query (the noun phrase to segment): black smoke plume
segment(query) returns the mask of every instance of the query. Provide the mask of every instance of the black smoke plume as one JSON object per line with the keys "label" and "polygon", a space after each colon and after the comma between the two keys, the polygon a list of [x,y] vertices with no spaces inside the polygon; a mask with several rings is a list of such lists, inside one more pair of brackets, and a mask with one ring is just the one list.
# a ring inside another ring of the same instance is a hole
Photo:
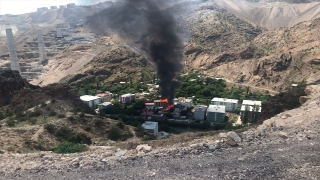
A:
{"label": "black smoke plume", "polygon": [[161,99],[167,99],[171,105],[175,96],[176,89],[180,86],[176,79],[179,73],[182,69],[181,60],[182,55],[181,54],[182,44],[179,37],[176,33],[178,29],[173,15],[167,10],[160,10],[157,6],[167,0],[124,0],[113,3],[110,7],[99,13],[87,19],[89,24],[96,33],[107,34],[114,32],[121,34],[125,33],[130,36],[137,38],[144,48],[146,47],[151,58],[157,67],[157,73],[160,80],[160,84],[162,95]]}
{"label": "black smoke plume", "polygon": [[177,88],[179,87],[179,83],[176,79],[179,73],[182,69],[181,60],[181,51],[182,44],[177,34],[177,30],[176,23],[173,16],[171,14],[164,10],[161,11],[156,4],[149,0],[132,0],[128,1],[129,5],[128,7],[134,7],[133,3],[137,3],[146,7],[146,30],[147,38],[144,39],[144,43],[148,46],[149,52],[154,63],[156,64],[158,77],[160,78],[160,84],[162,95],[161,99],[168,99],[169,103],[172,104],[175,97],[175,93]]}

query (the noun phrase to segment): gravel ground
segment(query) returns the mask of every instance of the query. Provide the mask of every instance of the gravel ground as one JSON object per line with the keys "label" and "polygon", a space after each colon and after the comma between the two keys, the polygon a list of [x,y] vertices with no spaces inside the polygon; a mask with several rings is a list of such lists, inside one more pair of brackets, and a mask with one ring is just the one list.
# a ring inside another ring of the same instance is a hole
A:
{"label": "gravel ground", "polygon": [[231,147],[226,144],[222,144],[222,148],[211,150],[205,144],[199,143],[199,144],[167,150],[160,150],[153,153],[133,156],[111,157],[102,159],[99,156],[91,155],[95,158],[89,157],[86,159],[76,158],[59,166],[45,164],[46,156],[42,157],[43,164],[33,168],[21,170],[19,167],[12,173],[1,172],[1,179],[171,179],[222,179],[220,180],[230,179],[320,179],[320,151],[319,137],[315,136],[311,139],[285,138],[277,136],[277,132],[275,132],[265,138],[257,139],[253,141],[240,143],[238,147]]}

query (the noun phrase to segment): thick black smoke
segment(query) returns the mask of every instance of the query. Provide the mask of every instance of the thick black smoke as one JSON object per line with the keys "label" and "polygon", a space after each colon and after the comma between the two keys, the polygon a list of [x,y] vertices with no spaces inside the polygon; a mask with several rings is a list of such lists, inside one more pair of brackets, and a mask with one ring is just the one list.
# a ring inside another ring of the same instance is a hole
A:
{"label": "thick black smoke", "polygon": [[[176,89],[179,87],[179,83],[176,78],[178,74],[182,69],[181,58],[182,56],[180,51],[182,46],[182,44],[177,33],[177,29],[175,21],[172,15],[165,11],[161,11],[157,6],[149,0],[132,0],[128,3],[141,3],[146,6],[146,18],[147,20],[146,25],[147,33],[148,38],[144,38],[149,49],[150,54],[152,59],[157,67],[157,73],[160,80],[160,84],[162,95],[162,99],[168,98],[169,103],[173,103],[175,96]],[[133,5],[128,7],[134,7]]]}
{"label": "thick black smoke", "polygon": [[120,35],[124,33],[139,40],[138,42],[149,50],[147,51],[157,67],[157,73],[160,80],[160,86],[162,90],[162,99],[167,98],[171,104],[175,96],[176,89],[180,86],[176,78],[182,68],[181,61],[182,56],[180,52],[182,44],[177,33],[176,23],[173,16],[168,11],[159,9],[157,5],[163,3],[167,0],[124,0],[113,3],[110,7],[99,13],[87,19],[90,27],[96,32],[104,34],[108,34],[115,31]]}

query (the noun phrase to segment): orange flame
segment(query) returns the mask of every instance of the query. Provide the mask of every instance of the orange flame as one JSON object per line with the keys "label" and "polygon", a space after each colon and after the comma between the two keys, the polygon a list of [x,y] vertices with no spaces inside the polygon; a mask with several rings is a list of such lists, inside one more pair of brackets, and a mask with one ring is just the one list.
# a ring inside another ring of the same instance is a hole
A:
{"label": "orange flame", "polygon": [[166,111],[168,111],[174,107],[174,104],[170,104],[172,105],[168,105],[166,108]]}
{"label": "orange flame", "polygon": [[168,99],[167,98],[165,99],[161,99],[160,102],[164,103],[168,103]]}

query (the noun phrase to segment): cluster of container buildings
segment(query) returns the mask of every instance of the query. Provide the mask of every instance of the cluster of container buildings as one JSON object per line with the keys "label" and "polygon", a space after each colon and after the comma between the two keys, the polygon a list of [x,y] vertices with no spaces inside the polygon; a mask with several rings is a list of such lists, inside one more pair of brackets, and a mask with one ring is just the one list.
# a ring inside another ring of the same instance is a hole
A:
{"label": "cluster of container buildings", "polygon": [[[225,121],[225,116],[226,112],[234,112],[237,110],[238,106],[238,100],[236,99],[217,98],[213,98],[209,107],[204,105],[202,105],[196,106],[194,114],[194,119],[197,120],[203,120],[207,119],[209,121],[216,123],[224,123]],[[243,118],[244,116],[244,112],[249,110],[249,114],[253,114],[251,113],[256,112],[260,113],[261,111],[261,101],[243,100],[242,105],[240,111],[240,117]],[[252,117],[252,115],[250,116],[248,117]]]}
{"label": "cluster of container buildings", "polygon": [[[60,9],[69,8],[73,8],[77,7],[75,3],[70,3],[66,5],[60,5],[59,7]],[[50,9],[47,7],[41,7],[36,9],[38,10],[36,11],[41,12],[46,11]],[[58,6],[50,6],[50,8],[51,10],[58,9]]]}

